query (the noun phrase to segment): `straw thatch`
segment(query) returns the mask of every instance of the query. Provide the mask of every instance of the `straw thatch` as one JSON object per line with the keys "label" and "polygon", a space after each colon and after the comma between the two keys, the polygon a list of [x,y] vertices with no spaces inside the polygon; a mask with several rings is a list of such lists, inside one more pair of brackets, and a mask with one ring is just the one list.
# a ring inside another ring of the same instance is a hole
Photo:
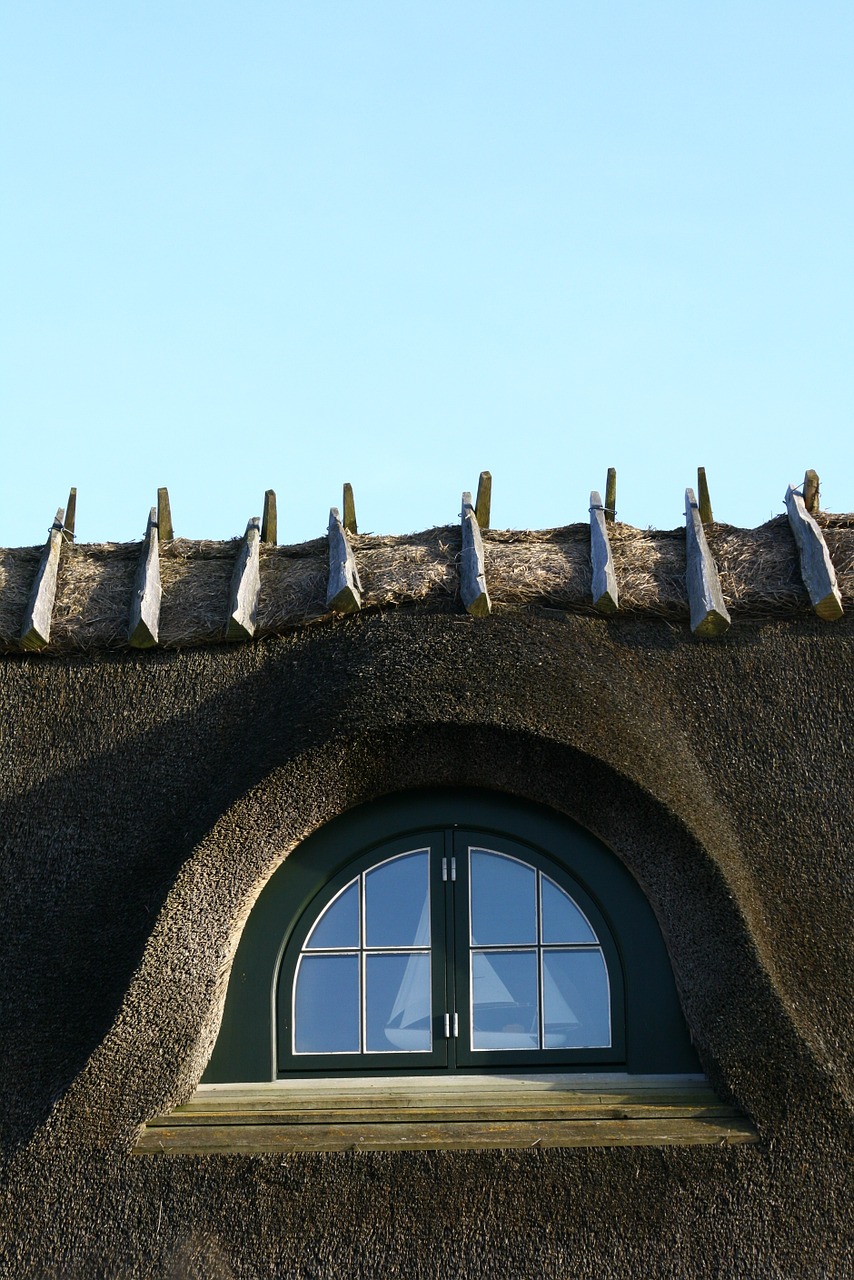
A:
{"label": "straw thatch", "polygon": [[[494,606],[541,606],[582,613],[592,613],[590,531],[586,523],[542,531],[483,531],[487,584]],[[140,552],[138,543],[62,546],[49,652],[120,648],[126,646],[128,617]],[[363,609],[385,609],[414,605],[435,609],[458,608],[461,533],[456,525],[405,536],[352,535],[351,540],[363,588]],[[724,598],[735,620],[793,615],[809,610],[809,599],[802,583],[794,540],[784,516],[750,531],[718,523],[707,530],[708,542],[718,567]],[[231,578],[242,541],[175,540],[160,546],[162,597],[159,644],[166,648],[217,642],[224,638]],[[617,523],[609,528],[622,614],[644,614],[682,621],[688,618],[684,528],[671,531],[641,530]],[[261,546],[260,558],[261,589],[256,634],[263,638],[327,617],[328,544],[324,538],[293,546]],[[16,652],[40,548],[0,550],[0,649]],[[821,515],[820,521],[836,571],[843,602],[854,603],[854,516]]]}
{"label": "straw thatch", "polygon": [[[353,539],[376,605],[343,625],[298,626],[265,642],[23,660],[16,654],[0,659],[0,908],[0,1277],[27,1280],[176,1277],[463,1280],[635,1280],[803,1280],[854,1275],[850,1163],[852,1021],[850,722],[854,612],[826,625],[805,608],[735,625],[723,643],[695,643],[687,627],[631,610],[611,621],[530,606],[517,596],[485,621],[456,613],[456,529],[404,540]],[[130,1154],[140,1125],[193,1093],[219,1031],[223,977],[259,889],[312,832],[384,806],[399,792],[441,806],[443,794],[472,794],[491,815],[504,797],[570,818],[596,834],[642,888],[662,929],[691,1037],[716,1090],[746,1111],[762,1140],[751,1147],[688,1146],[461,1152],[354,1152],[178,1157]],[[679,538],[616,528],[626,592],[662,611],[677,597]],[[504,564],[502,592],[526,556],[545,571],[535,600],[561,599],[581,534],[559,529],[550,534],[486,535],[487,564]],[[274,601],[288,619],[325,609],[323,543],[263,552],[262,584],[280,571]],[[197,577],[226,587],[235,544],[187,544],[163,549],[165,603]],[[758,533],[713,529],[733,592],[761,600],[769,562],[737,555]],[[406,560],[418,584],[425,564],[436,575],[427,606],[380,609],[399,579],[379,575]],[[97,554],[79,547],[60,586],[64,609],[81,560],[93,572]],[[107,579],[94,572],[85,598],[106,619]],[[831,529],[843,547],[850,594],[850,526]],[[785,525],[765,528],[772,549],[785,545]],[[30,573],[36,554],[14,555]]]}
{"label": "straw thatch", "polygon": [[384,607],[432,599],[450,599],[456,595],[458,584],[457,562],[460,549],[460,533],[456,527],[443,527],[403,537],[354,536],[352,540],[363,588],[363,606],[368,607]]}
{"label": "straw thatch", "polygon": [[13,645],[20,633],[25,611],[41,553],[41,548],[23,548],[19,549],[0,549],[0,642]]}
{"label": "straw thatch", "polygon": [[161,611],[161,643],[168,646],[180,644],[185,637],[192,637],[193,641],[202,643],[221,639],[227,610],[228,593],[239,541],[219,542],[205,540],[194,542],[183,538],[165,545],[161,553],[161,584],[163,591]]}
{"label": "straw thatch", "polygon": [[126,639],[129,602],[140,551],[139,543],[64,546],[60,559],[51,636],[52,645],[59,650],[74,648],[109,648],[124,644]]}

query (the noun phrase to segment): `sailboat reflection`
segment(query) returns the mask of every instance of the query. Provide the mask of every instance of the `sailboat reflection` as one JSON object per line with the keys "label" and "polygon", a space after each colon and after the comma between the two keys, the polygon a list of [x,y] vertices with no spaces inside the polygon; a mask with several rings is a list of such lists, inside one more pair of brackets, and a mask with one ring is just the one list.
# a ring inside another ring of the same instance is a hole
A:
{"label": "sailboat reflection", "polygon": [[[429,952],[419,952],[408,956],[398,955],[369,956],[368,961],[368,1020],[370,1025],[372,1010],[372,994],[370,976],[370,964],[386,961],[386,968],[405,962],[393,1005],[383,1028],[384,1039],[388,1044],[376,1048],[391,1046],[399,1051],[412,1052],[430,1051],[432,1047],[432,1011]],[[429,902],[426,895],[415,938],[421,944],[429,939]]]}
{"label": "sailboat reflection", "polygon": [[[499,953],[475,952],[472,956],[473,1013],[472,1020],[472,1047],[480,1050],[517,1049],[536,1049],[540,1048],[539,1005],[537,997],[537,958],[535,952]],[[544,975],[544,998],[548,1047],[560,1047],[575,1042],[574,1031],[580,1020],[547,970]]]}

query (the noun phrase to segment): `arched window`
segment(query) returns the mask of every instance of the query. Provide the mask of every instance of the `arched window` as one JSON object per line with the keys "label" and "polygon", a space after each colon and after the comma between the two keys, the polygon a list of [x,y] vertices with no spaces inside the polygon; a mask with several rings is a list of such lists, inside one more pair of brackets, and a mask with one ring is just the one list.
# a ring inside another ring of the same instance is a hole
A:
{"label": "arched window", "polygon": [[297,1070],[429,1066],[441,1067],[621,1061],[624,1051],[623,981],[619,956],[605,920],[590,895],[559,866],[503,835],[449,830],[405,836],[371,851],[324,886],[300,918],[284,952],[276,986],[276,1074]]}
{"label": "arched window", "polygon": [[220,1035],[204,1082],[263,1081],[299,1076],[501,1070],[670,1073],[698,1071],[663,941],[650,906],[636,882],[616,856],[587,832],[555,813],[490,793],[461,792],[411,794],[370,805],[330,824],[295,850],[268,883],[250,915],[235,958]]}

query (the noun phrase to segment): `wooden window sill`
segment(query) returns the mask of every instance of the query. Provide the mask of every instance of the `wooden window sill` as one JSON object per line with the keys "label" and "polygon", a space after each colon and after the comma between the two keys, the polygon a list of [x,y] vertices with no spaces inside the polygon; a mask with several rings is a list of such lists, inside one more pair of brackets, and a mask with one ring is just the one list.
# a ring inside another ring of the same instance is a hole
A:
{"label": "wooden window sill", "polygon": [[145,1124],[133,1154],[192,1154],[367,1150],[415,1150],[707,1144],[723,1146],[758,1142],[757,1132],[741,1112],[719,1100],[703,1076],[632,1076],[621,1074],[523,1076],[510,1074],[306,1080],[291,1080],[265,1084],[201,1085],[186,1104]]}

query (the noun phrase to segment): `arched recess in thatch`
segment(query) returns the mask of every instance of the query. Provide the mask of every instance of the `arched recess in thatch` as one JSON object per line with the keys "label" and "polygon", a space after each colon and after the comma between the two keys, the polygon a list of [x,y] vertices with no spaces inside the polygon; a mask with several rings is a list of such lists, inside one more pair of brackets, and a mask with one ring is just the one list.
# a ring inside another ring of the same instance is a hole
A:
{"label": "arched recess in thatch", "polygon": [[[408,724],[310,749],[275,769],[231,803],[192,852],[168,892],[114,1025],[54,1112],[50,1127],[71,1125],[77,1140],[128,1144],[140,1123],[186,1099],[199,1081],[216,1038],[229,968],[240,932],[259,891],[277,865],[311,831],[355,805],[408,788],[463,785],[498,790],[535,804],[547,804],[590,829],[615,851],[638,879],[654,908],[669,951],[688,1024],[706,1070],[717,1087],[761,1121],[771,1123],[784,1116],[790,1101],[782,1082],[796,1083],[814,1098],[823,1074],[787,1015],[760,926],[754,888],[735,839],[686,743],[671,732],[634,777],[593,753],[542,734],[458,722],[429,725]],[[757,1039],[766,1049],[757,1058]]]}

